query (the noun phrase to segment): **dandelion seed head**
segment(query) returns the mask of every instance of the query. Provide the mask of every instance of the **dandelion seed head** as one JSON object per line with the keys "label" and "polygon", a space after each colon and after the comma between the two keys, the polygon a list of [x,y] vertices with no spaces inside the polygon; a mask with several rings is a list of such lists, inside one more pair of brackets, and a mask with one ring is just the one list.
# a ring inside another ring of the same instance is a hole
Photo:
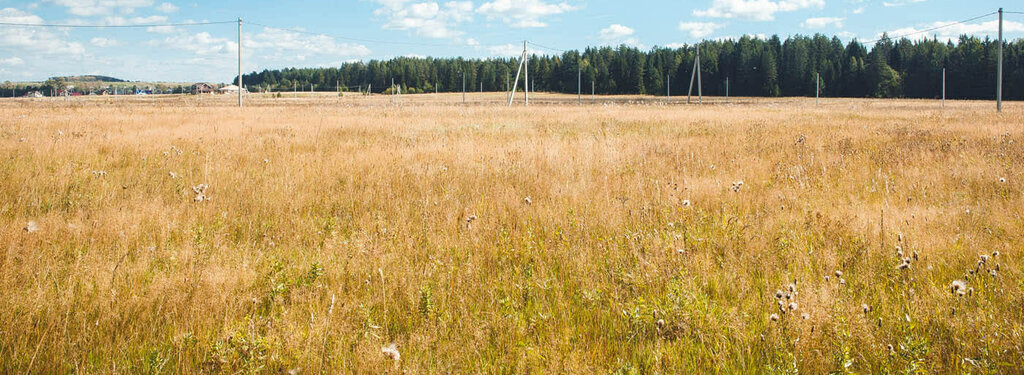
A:
{"label": "dandelion seed head", "polygon": [[770,320],[774,322],[778,321],[780,318],[778,314],[772,313],[769,317]]}
{"label": "dandelion seed head", "polygon": [[682,201],[682,206],[685,207],[690,207],[691,205],[691,204],[690,200],[687,199]]}
{"label": "dandelion seed head", "polygon": [[872,310],[872,309],[869,305],[865,304],[862,304],[861,307],[864,314],[867,314],[871,312]]}
{"label": "dandelion seed head", "polygon": [[965,281],[960,280],[956,280],[951,283],[950,288],[951,292],[954,293],[960,293],[962,294],[967,287],[967,285]]}
{"label": "dandelion seed head", "polygon": [[399,361],[401,356],[394,343],[390,344],[390,345],[382,347],[381,352],[387,357],[395,361]]}
{"label": "dandelion seed head", "polygon": [[789,311],[794,311],[798,309],[798,304],[795,302],[790,302],[787,307]]}
{"label": "dandelion seed head", "polygon": [[835,273],[834,273],[836,277],[841,277],[843,276],[843,272],[839,270],[836,270]]}
{"label": "dandelion seed head", "polygon": [[783,298],[783,294],[782,290],[777,290],[775,294],[775,296],[777,299],[781,299]]}
{"label": "dandelion seed head", "polygon": [[38,224],[34,221],[29,221],[24,228],[24,231],[28,233],[34,233],[39,231],[39,229]]}
{"label": "dandelion seed head", "polygon": [[532,198],[529,196],[528,196],[524,198],[524,203],[528,205],[532,205]]}
{"label": "dandelion seed head", "polygon": [[1001,177],[1000,179],[999,177],[999,182],[1002,183],[1006,183],[1006,181],[1007,181],[1005,177]]}
{"label": "dandelion seed head", "polygon": [[807,313],[803,313],[802,312],[801,317],[804,320],[808,320],[810,317],[811,316]]}

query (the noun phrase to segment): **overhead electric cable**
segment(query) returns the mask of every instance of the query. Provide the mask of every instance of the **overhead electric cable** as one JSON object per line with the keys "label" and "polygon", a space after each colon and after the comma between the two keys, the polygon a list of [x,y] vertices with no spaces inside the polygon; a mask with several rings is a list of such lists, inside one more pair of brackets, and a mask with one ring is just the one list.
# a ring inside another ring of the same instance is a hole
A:
{"label": "overhead electric cable", "polygon": [[914,35],[928,32],[938,30],[944,28],[966,23],[979,19],[997,14],[999,12],[990,12],[990,13],[951,23],[909,33],[897,36],[889,36],[882,38],[862,43],[867,45],[876,43],[883,40],[896,40],[908,37]]}
{"label": "overhead electric cable", "polygon": [[0,26],[36,27],[67,28],[138,28],[161,27],[176,27],[197,26],[227,24],[234,24],[238,21],[216,21],[214,22],[177,23],[153,24],[137,24],[115,25],[95,25],[73,24],[44,24],[0,22]]}

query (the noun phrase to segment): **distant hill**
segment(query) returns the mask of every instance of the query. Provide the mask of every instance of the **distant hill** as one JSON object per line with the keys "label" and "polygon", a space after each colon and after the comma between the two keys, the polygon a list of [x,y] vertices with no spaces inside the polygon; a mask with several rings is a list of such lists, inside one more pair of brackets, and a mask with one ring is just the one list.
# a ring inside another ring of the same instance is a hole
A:
{"label": "distant hill", "polygon": [[53,77],[69,82],[115,82],[113,83],[122,82],[128,82],[123,80],[112,77],[107,76],[95,75],[82,75],[79,76]]}

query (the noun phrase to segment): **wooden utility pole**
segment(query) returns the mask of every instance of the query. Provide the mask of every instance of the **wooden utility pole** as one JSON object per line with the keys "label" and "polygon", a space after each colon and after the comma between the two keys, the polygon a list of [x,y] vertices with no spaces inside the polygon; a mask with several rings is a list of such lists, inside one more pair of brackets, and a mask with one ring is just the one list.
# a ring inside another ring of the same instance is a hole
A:
{"label": "wooden utility pole", "polygon": [[688,91],[687,99],[687,103],[689,105],[695,78],[697,83],[698,89],[698,103],[702,105],[702,93],[700,67],[700,42],[696,46],[696,56],[694,61],[693,70],[691,76],[691,80]]}
{"label": "wooden utility pole", "polygon": [[242,109],[242,67],[241,69],[242,61],[242,41],[241,37],[242,33],[242,19],[238,17],[238,35],[237,33],[238,41],[238,107]]}
{"label": "wooden utility pole", "polygon": [[999,16],[998,37],[998,41],[999,45],[998,49],[997,68],[997,81],[996,86],[997,112],[1001,113],[1002,107],[1002,103],[1003,59],[1003,8],[999,8],[998,12]]}

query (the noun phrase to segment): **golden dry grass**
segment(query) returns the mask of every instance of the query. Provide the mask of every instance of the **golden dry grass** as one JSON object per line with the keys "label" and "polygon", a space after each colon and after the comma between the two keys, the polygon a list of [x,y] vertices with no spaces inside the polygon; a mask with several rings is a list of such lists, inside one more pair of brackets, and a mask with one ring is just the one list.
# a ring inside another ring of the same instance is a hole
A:
{"label": "golden dry grass", "polygon": [[[739,105],[667,106],[649,98],[633,98],[645,104],[571,105],[575,96],[540,95],[537,103],[564,103],[507,109],[499,105],[502,93],[465,107],[453,104],[461,95],[405,96],[397,107],[387,98],[254,99],[243,112],[230,107],[230,97],[0,101],[0,373],[147,373],[238,372],[552,373],[1019,372],[1024,364],[1024,275],[1021,271],[1024,224],[1024,105],[1013,103],[999,116],[990,102],[952,102],[942,111],[935,101],[827,100],[815,108],[812,99],[738,100]],[[781,314],[774,294],[795,281],[797,310]],[[964,280],[972,293],[960,297],[949,291],[953,280]],[[192,187],[208,183],[207,201],[197,202]],[[394,343],[402,359],[388,359],[381,348]],[[896,245],[913,261],[902,271]]]}

